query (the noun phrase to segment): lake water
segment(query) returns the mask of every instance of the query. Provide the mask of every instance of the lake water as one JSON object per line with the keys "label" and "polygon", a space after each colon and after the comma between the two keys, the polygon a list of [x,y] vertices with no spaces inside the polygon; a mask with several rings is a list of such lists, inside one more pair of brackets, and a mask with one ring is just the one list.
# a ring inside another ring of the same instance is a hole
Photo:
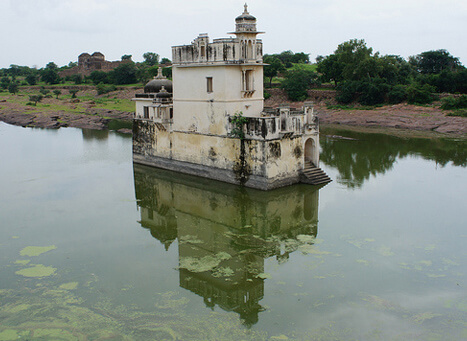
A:
{"label": "lake water", "polygon": [[[321,166],[335,181],[320,189],[306,185],[297,185],[269,192],[263,192],[139,166],[132,164],[131,138],[116,133],[74,129],[46,130],[15,127],[0,123],[0,340],[233,340],[458,340],[467,338],[467,221],[467,146],[465,141],[396,138],[391,136],[330,130],[322,132]],[[353,139],[336,138],[329,135],[345,136]]]}

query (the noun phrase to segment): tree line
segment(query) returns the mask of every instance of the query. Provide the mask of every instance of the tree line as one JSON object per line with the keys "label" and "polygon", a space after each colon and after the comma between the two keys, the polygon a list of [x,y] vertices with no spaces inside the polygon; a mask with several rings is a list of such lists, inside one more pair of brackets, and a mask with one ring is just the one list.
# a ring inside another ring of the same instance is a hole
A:
{"label": "tree line", "polygon": [[[84,76],[77,74],[64,77],[60,77],[60,71],[70,69],[78,65],[76,62],[70,62],[67,66],[59,67],[53,62],[49,62],[44,68],[39,69],[16,65],[10,65],[10,68],[6,68],[0,69],[0,90],[8,90],[13,93],[17,93],[19,85],[35,85],[40,82],[51,85],[71,82],[75,84],[116,85],[134,84],[140,82],[144,84],[151,78],[157,74],[157,70],[160,64],[170,65],[171,61],[167,58],[163,58],[159,61],[160,56],[156,53],[152,52],[148,52],[143,55],[144,61],[140,63],[136,63],[131,60],[132,55],[122,55],[121,60],[126,62],[121,64],[113,70],[109,72],[99,71],[94,71],[88,76]],[[171,77],[171,69],[166,67],[162,70],[164,75]]]}
{"label": "tree line", "polygon": [[[307,90],[322,83],[327,83],[335,87],[337,91],[336,99],[339,103],[346,104],[357,102],[363,105],[374,105],[388,103],[393,104],[406,101],[410,103],[419,104],[430,103],[437,98],[437,94],[441,92],[467,94],[467,70],[458,59],[445,50],[436,50],[423,52],[406,60],[402,56],[392,55],[382,55],[367,46],[364,40],[353,39],[339,45],[333,53],[327,56],[317,56],[314,70],[306,57],[302,58],[304,53],[293,54],[289,51],[274,55],[264,55],[264,62],[268,64],[264,67],[265,83],[266,87],[271,87],[273,78],[282,75],[280,86],[285,89],[290,100],[298,101],[305,100],[307,96]],[[446,105],[461,107],[467,101],[465,96],[461,96],[462,98],[455,103],[450,102]]]}

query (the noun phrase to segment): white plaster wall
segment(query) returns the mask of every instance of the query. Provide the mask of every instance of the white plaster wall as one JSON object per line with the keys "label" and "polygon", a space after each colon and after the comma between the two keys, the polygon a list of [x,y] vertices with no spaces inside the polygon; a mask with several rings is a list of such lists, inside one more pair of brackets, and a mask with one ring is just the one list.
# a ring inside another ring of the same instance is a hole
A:
{"label": "white plaster wall", "polygon": [[[187,67],[173,67],[173,75],[174,91],[173,95],[174,109],[173,130],[186,131],[194,131],[207,134],[227,135],[228,115],[233,115],[238,112],[243,112],[244,116],[258,117],[263,109],[263,72],[261,64],[246,67],[254,70],[255,92],[251,98],[242,98],[242,66],[236,65],[225,65],[221,66]],[[207,77],[213,77],[213,92],[207,93]]]}

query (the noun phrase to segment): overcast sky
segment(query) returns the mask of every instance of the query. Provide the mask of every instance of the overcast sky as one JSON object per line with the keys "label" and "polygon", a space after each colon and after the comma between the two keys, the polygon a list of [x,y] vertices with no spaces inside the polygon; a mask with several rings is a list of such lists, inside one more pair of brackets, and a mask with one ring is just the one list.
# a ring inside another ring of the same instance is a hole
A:
{"label": "overcast sky", "polygon": [[[12,64],[43,67],[52,60],[61,67],[76,59],[83,52],[101,51],[108,60],[119,60],[123,54],[131,54],[134,61],[143,61],[143,53],[150,51],[171,59],[171,45],[189,44],[199,33],[209,33],[210,38],[228,37],[227,32],[234,31],[234,19],[243,12],[244,0],[11,0],[0,0],[0,21],[2,25],[0,49],[0,68],[8,67]],[[318,56],[333,53],[339,43],[353,39],[364,39],[369,47],[383,54],[396,54],[406,58],[428,50],[445,49],[460,59],[463,64],[467,65],[467,1],[463,0],[252,0],[248,2],[250,13],[256,17],[258,29],[267,33],[262,36],[265,53],[278,53],[285,50],[309,53],[312,61]]]}

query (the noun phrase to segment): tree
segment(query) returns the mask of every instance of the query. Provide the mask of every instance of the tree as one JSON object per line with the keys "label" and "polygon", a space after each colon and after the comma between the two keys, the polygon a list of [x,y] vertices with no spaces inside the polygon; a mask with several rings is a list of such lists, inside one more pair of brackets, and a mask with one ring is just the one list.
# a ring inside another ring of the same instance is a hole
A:
{"label": "tree", "polygon": [[5,76],[0,79],[0,87],[4,90],[6,90],[8,87],[11,81],[9,77],[7,76]]}
{"label": "tree", "polygon": [[16,94],[18,91],[19,87],[17,82],[10,82],[10,84],[8,86],[8,91],[13,94]]}
{"label": "tree", "polygon": [[171,60],[167,58],[164,57],[160,62],[160,64],[164,64],[167,65],[172,64]]}
{"label": "tree", "polygon": [[89,77],[95,85],[99,84],[100,83],[110,83],[109,74],[103,71],[98,71],[96,70],[91,73]]}
{"label": "tree", "polygon": [[69,89],[69,93],[72,95],[71,98],[76,98],[76,95],[79,91],[79,89]]}
{"label": "tree", "polygon": [[37,83],[37,75],[36,75],[32,73],[31,73],[27,75],[25,79],[28,84],[31,85],[36,85]]}
{"label": "tree", "polygon": [[50,69],[54,70],[58,69],[58,66],[53,62],[49,62],[46,66],[45,68],[48,69]]}
{"label": "tree", "polygon": [[41,95],[30,95],[29,97],[29,101],[34,103],[34,106],[36,106],[38,102],[40,102],[42,100],[43,96]]}
{"label": "tree", "polygon": [[293,101],[301,101],[305,100],[308,96],[307,90],[311,87],[311,84],[315,82],[317,78],[317,73],[304,69],[296,68],[298,69],[288,70],[285,75],[285,78],[282,83],[282,87],[286,92],[289,99]]}
{"label": "tree", "polygon": [[160,57],[157,53],[151,52],[147,52],[143,54],[143,58],[145,59],[144,63],[150,66],[153,66],[159,64],[159,57]]}
{"label": "tree", "polygon": [[279,72],[281,72],[285,71],[285,68],[281,60],[276,57],[266,55],[263,59],[266,64],[269,64],[264,66],[264,76],[268,77],[269,79],[269,87],[272,87],[272,79],[277,76]]}
{"label": "tree", "polygon": [[47,84],[58,84],[60,81],[60,77],[57,72],[56,69],[52,68],[47,68],[41,71],[41,80],[45,82]]}
{"label": "tree", "polygon": [[131,62],[132,55],[128,55],[126,54],[122,56],[121,59],[123,61],[130,60]]}
{"label": "tree", "polygon": [[428,104],[433,102],[436,98],[433,94],[435,88],[427,84],[422,85],[415,83],[407,87],[407,99],[408,103],[413,104]]}
{"label": "tree", "polygon": [[321,75],[321,80],[324,82],[328,82],[333,81],[336,87],[343,79],[342,71],[343,73],[344,64],[338,61],[338,55],[332,54],[326,57],[320,56],[316,57],[317,65],[317,70]]}
{"label": "tree", "polygon": [[52,91],[54,92],[53,93],[56,95],[56,99],[58,99],[58,96],[62,93],[61,90],[57,89],[56,89]]}
{"label": "tree", "polygon": [[163,76],[168,77],[166,78],[172,79],[172,67],[166,67],[162,69],[162,72]]}
{"label": "tree", "polygon": [[457,69],[461,68],[461,64],[458,58],[452,56],[447,50],[442,49],[434,51],[427,51],[415,56],[410,57],[409,61],[417,70],[419,72],[423,74],[439,74],[444,70],[448,70],[453,71]]}
{"label": "tree", "polygon": [[120,65],[111,72],[111,75],[113,79],[113,83],[116,84],[132,84],[137,82],[136,72],[137,74],[136,65],[132,62],[130,63],[125,63]]}

